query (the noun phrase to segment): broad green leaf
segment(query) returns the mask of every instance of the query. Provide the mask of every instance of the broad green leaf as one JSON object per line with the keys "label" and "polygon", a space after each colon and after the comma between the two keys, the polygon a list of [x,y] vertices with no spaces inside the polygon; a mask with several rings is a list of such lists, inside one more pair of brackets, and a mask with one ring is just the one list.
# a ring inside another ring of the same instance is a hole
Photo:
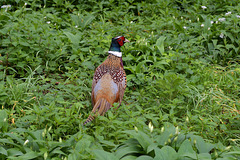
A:
{"label": "broad green leaf", "polygon": [[99,160],[120,160],[112,153],[110,153],[103,150],[94,150],[93,153],[97,156],[95,157]]}
{"label": "broad green leaf", "polygon": [[205,142],[202,137],[194,135],[193,137],[192,135],[192,139],[193,141],[196,140],[196,146],[200,154],[201,153],[209,153],[215,146],[215,145]]}
{"label": "broad green leaf", "polygon": [[140,156],[134,160],[153,160],[153,158],[149,156],[145,155],[141,156]]}
{"label": "broad green leaf", "polygon": [[16,157],[24,154],[19,150],[21,149],[16,148],[12,148],[7,150],[8,156]]}
{"label": "broad green leaf", "polygon": [[136,134],[136,131],[132,131],[133,130],[129,131],[125,131],[123,132],[131,135],[138,140],[138,141],[143,148],[146,153],[147,151],[148,146],[152,144],[153,143],[149,136],[142,132],[143,131],[138,131]]}
{"label": "broad green leaf", "polygon": [[168,156],[167,153],[158,148],[156,148],[155,151],[155,156],[153,160],[169,160],[168,158],[169,154]]}
{"label": "broad green leaf", "polygon": [[59,147],[55,149],[49,154],[54,154],[52,155],[56,154],[61,155],[65,155],[67,154],[63,152],[60,148],[61,147]]}
{"label": "broad green leaf", "polygon": [[229,151],[231,152],[223,153],[223,155],[236,155],[240,156],[240,151]]}
{"label": "broad green leaf", "polygon": [[164,42],[166,38],[167,37],[162,36],[157,40],[156,45],[162,55],[164,54]]}
{"label": "broad green leaf", "polygon": [[182,157],[179,159],[188,160],[197,160],[197,158],[198,158],[196,153],[191,153],[187,152],[179,157]]}
{"label": "broad green leaf", "polygon": [[161,150],[162,152],[167,154],[169,159],[174,160],[176,160],[178,157],[176,152],[172,147],[168,146],[165,146],[161,148]]}
{"label": "broad green leaf", "polygon": [[171,135],[173,136],[175,133],[175,127],[172,125],[167,125],[169,124],[165,125],[164,124],[165,131],[158,136],[157,136],[156,140],[157,140],[158,145],[163,146],[164,146],[166,142],[167,142]]}
{"label": "broad green leaf", "polygon": [[155,155],[154,160],[168,160],[166,159],[176,160],[177,158],[177,154],[176,152],[172,147],[168,146],[164,146],[164,147],[160,149],[158,148],[155,149]]}
{"label": "broad green leaf", "polygon": [[7,131],[8,125],[7,119],[8,121],[7,117],[8,118],[7,114],[5,110],[0,110],[0,131],[4,132]]}
{"label": "broad green leaf", "polygon": [[236,158],[232,157],[226,157],[222,158],[218,158],[215,160],[236,160]]}
{"label": "broad green leaf", "polygon": [[181,156],[189,156],[189,154],[194,155],[195,155],[196,158],[196,154],[192,147],[192,146],[189,140],[187,138],[182,144],[179,149],[178,151],[178,155]]}
{"label": "broad green leaf", "polygon": [[32,152],[27,152],[27,153],[16,158],[16,159],[23,160],[28,160],[33,159],[39,156],[38,153],[31,151]]}
{"label": "broad green leaf", "polygon": [[70,32],[64,31],[64,33],[70,40],[74,45],[78,45],[80,41],[81,37],[82,39],[82,34],[80,33],[75,34],[75,35]]}
{"label": "broad green leaf", "polygon": [[117,148],[116,154],[115,152],[116,157],[120,158],[119,159],[127,155],[130,155],[136,153],[142,153],[142,151],[140,147],[134,144],[131,146],[126,146],[126,147],[124,146],[118,149]]}
{"label": "broad green leaf", "polygon": [[0,139],[0,142],[12,145],[18,148],[21,148],[21,145],[17,144],[13,142],[8,139]]}
{"label": "broad green leaf", "polygon": [[143,61],[137,64],[139,65],[136,66],[135,73],[141,73],[145,71],[142,69],[144,64],[147,62],[153,62],[149,60],[145,60]]}
{"label": "broad green leaf", "polygon": [[19,143],[23,145],[24,144],[24,140],[21,139],[20,136],[15,135],[17,134],[11,133],[7,133],[3,134],[6,135],[10,137],[12,138],[10,139],[13,139],[17,141]]}
{"label": "broad green leaf", "polygon": [[152,144],[148,146],[147,150],[147,154],[148,153],[157,148],[158,148],[158,145],[156,143],[152,143]]}
{"label": "broad green leaf", "polygon": [[201,153],[197,155],[198,159],[199,160],[211,160],[212,159],[210,154],[208,153]]}
{"label": "broad green leaf", "polygon": [[136,160],[137,156],[129,155],[126,156],[120,159],[123,160]]}
{"label": "broad green leaf", "polygon": [[0,147],[0,154],[2,154],[8,156],[7,150],[6,150],[2,147]]}

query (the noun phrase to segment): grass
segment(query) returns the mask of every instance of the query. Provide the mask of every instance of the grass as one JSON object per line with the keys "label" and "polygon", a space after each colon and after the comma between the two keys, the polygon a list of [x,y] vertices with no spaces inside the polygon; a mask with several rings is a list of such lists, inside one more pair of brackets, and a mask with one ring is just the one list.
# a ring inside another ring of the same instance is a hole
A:
{"label": "grass", "polygon": [[[26,1],[11,0],[3,1],[1,5],[12,5],[7,10],[3,7],[0,12],[0,87],[1,91],[0,96],[0,159],[134,159],[155,159],[168,158],[170,154],[172,159],[239,159],[240,151],[239,112],[240,114],[239,85],[240,69],[239,60],[239,6],[238,1],[204,1],[200,2],[184,1],[151,1],[151,3],[134,1],[105,1],[99,2],[91,1],[78,3],[77,1]],[[132,42],[122,47],[124,65],[128,81],[123,103],[116,112],[113,108],[87,126],[82,126],[91,110],[91,84],[95,68],[106,58],[111,38],[119,35],[123,35]]]}

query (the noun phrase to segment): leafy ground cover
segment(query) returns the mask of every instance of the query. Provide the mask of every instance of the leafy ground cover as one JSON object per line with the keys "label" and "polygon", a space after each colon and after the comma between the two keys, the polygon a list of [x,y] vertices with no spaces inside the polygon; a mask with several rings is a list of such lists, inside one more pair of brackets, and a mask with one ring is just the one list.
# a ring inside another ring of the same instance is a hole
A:
{"label": "leafy ground cover", "polygon": [[[33,0],[2,0],[0,15],[0,102],[1,106],[0,115],[0,159],[7,159],[105,159],[136,159],[140,160],[157,159],[172,159],[187,160],[192,159],[205,160],[210,159],[231,160],[240,158],[240,76],[239,51],[240,35],[239,31],[240,23],[240,5],[237,0],[229,1],[212,0],[194,1],[153,0],[148,2],[143,2],[135,0],[121,1],[97,1]],[[91,110],[91,85],[94,69],[106,58],[111,38],[119,35],[123,35],[132,42],[122,48],[124,64],[128,81],[123,103],[117,111],[113,109],[107,112],[106,117],[99,117],[92,123],[83,128],[82,124]]]}

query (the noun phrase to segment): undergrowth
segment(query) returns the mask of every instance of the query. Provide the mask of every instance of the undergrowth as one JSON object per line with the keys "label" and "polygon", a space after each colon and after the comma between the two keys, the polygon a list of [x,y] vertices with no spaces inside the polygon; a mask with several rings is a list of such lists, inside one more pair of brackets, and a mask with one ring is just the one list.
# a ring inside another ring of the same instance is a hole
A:
{"label": "undergrowth", "polygon": [[[240,158],[240,98],[239,32],[240,8],[238,1],[171,1],[152,0],[150,3],[132,0],[126,1],[69,1],[59,0],[55,1],[25,0],[2,0],[0,14],[0,102],[1,106],[0,115],[0,159],[111,159],[159,159],[208,159],[229,160]],[[91,110],[91,84],[95,68],[106,58],[111,38],[119,35],[123,35],[131,41],[122,48],[124,68],[127,75],[127,87],[122,105],[117,110],[111,109],[104,116],[100,116],[88,126],[82,126]]]}

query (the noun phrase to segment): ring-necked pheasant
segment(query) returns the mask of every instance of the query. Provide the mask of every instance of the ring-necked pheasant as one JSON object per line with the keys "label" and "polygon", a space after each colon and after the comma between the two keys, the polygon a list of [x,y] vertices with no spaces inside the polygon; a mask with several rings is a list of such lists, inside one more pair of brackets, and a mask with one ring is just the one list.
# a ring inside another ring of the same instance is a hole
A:
{"label": "ring-necked pheasant", "polygon": [[90,115],[84,123],[84,125],[93,120],[97,115],[97,114],[102,115],[109,109],[111,108],[113,103],[118,102],[120,107],[122,101],[127,82],[122,60],[122,52],[120,51],[120,47],[124,45],[124,43],[129,42],[124,36],[113,37],[110,48],[108,52],[109,54],[106,60],[100,65],[97,68],[94,75],[92,85],[92,93],[91,97],[93,109],[92,110],[92,114],[96,114],[94,116]]}

